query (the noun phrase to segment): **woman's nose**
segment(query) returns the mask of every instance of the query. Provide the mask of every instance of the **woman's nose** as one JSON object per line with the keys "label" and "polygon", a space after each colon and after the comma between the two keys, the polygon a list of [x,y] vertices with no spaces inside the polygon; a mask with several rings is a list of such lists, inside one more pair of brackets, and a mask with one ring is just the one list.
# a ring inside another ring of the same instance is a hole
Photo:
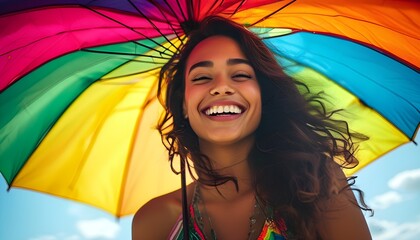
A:
{"label": "woman's nose", "polygon": [[214,80],[214,84],[210,90],[210,94],[214,96],[217,95],[231,95],[235,93],[235,91],[230,84],[230,80],[228,78],[224,77],[218,77]]}

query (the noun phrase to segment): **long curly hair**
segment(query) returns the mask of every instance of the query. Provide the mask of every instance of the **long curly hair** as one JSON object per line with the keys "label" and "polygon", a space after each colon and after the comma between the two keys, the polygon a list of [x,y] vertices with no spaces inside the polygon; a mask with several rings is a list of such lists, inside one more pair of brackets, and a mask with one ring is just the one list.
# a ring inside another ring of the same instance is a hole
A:
{"label": "long curly hair", "polygon": [[[317,212],[320,211],[318,203],[320,199],[328,199],[331,194],[330,190],[334,183],[339,180],[334,170],[337,164],[335,160],[340,158],[340,165],[346,168],[355,167],[358,162],[354,154],[356,147],[352,139],[365,140],[365,136],[350,132],[346,122],[332,119],[337,111],[327,112],[320,94],[310,92],[306,85],[288,76],[277,62],[274,54],[267,47],[260,38],[241,25],[221,17],[211,16],[202,20],[190,34],[187,42],[161,70],[159,78],[158,96],[166,110],[158,125],[162,140],[168,150],[172,168],[175,172],[174,156],[179,156],[181,160],[187,162],[188,170],[197,174],[197,180],[203,184],[215,186],[231,181],[236,182],[235,177],[219,175],[212,167],[208,158],[200,152],[198,138],[183,115],[183,106],[185,86],[184,78],[187,59],[195,46],[206,38],[217,35],[226,36],[236,41],[254,69],[261,89],[262,107],[261,121],[255,133],[255,145],[251,151],[249,159],[255,178],[255,187],[257,196],[266,206],[270,206],[273,211],[274,222],[279,223],[282,219],[286,220],[288,228],[296,239],[312,239],[316,236],[315,219]],[[349,177],[347,187],[341,191],[351,189],[359,193],[359,203],[355,202],[361,209],[370,210],[363,201],[363,192],[353,187],[354,179]]]}

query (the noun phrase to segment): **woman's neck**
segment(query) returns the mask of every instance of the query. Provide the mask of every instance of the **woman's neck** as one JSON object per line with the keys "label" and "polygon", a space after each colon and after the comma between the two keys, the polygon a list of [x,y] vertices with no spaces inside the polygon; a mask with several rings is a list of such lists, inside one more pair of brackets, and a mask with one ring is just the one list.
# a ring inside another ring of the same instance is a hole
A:
{"label": "woman's neck", "polygon": [[[233,143],[235,144],[221,145],[200,141],[200,151],[210,159],[213,169],[222,175],[235,177],[238,181],[239,191],[237,191],[235,184],[231,181],[217,187],[212,190],[219,195],[222,193],[225,197],[232,196],[232,197],[248,193],[253,190],[253,180],[248,161],[248,156],[254,144],[254,139],[245,139],[244,141]],[[205,189],[210,190],[212,189]]]}

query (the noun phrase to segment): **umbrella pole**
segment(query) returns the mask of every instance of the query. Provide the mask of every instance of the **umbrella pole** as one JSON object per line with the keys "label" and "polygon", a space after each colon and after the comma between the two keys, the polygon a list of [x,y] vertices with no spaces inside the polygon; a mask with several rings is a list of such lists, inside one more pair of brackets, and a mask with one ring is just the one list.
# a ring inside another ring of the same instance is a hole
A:
{"label": "umbrella pole", "polygon": [[186,165],[185,158],[184,160],[181,156],[181,183],[182,193],[182,197],[183,225],[183,235],[184,235],[183,239],[188,240],[189,240],[189,227],[188,229],[189,224],[188,205],[187,193],[186,188],[186,180],[185,163]]}

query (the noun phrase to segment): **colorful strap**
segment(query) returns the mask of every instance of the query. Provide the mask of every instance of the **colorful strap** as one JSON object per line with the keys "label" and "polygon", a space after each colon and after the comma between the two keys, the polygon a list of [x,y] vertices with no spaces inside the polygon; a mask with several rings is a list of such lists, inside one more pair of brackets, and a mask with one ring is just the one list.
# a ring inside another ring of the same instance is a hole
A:
{"label": "colorful strap", "polygon": [[[278,229],[276,225],[271,222],[273,221],[266,220],[259,236],[257,239],[260,240],[286,240],[287,238],[286,232],[287,230],[286,226],[283,221],[280,225],[282,229]],[[190,220],[189,235],[191,240],[203,240],[205,239],[204,235],[202,231],[195,220],[195,215],[194,208],[190,205],[191,222]],[[182,214],[181,214],[168,237],[169,240],[183,240],[183,223]]]}

